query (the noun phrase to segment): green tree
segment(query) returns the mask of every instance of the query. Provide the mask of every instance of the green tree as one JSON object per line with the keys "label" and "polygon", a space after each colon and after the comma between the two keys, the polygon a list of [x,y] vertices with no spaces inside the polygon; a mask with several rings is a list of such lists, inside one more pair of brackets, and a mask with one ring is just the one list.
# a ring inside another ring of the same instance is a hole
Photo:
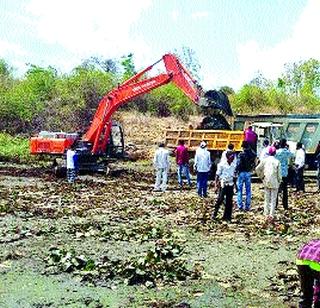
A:
{"label": "green tree", "polygon": [[16,126],[23,130],[27,129],[33,118],[43,110],[45,105],[45,101],[50,100],[53,96],[57,76],[56,71],[52,68],[43,68],[36,66],[31,66],[22,80],[16,80],[7,90],[3,96],[3,99],[6,105],[6,109],[5,120],[7,125],[15,123]]}
{"label": "green tree", "polygon": [[219,90],[225,93],[227,96],[235,94],[235,93],[234,89],[228,86],[221,86]]}
{"label": "green tree", "polygon": [[297,63],[287,64],[285,66],[285,72],[282,77],[282,79],[285,83],[287,92],[290,94],[293,94],[297,96],[301,94],[310,94],[315,95],[319,93],[320,87],[320,60],[310,59],[306,61],[301,61]]}
{"label": "green tree", "polygon": [[[56,106],[55,110],[57,110],[56,115],[53,115],[50,125],[51,129],[53,126],[58,124],[62,128],[68,130],[86,130],[92,119],[99,103],[103,96],[107,94],[116,84],[116,76],[111,73],[104,72],[100,70],[92,68],[93,67],[87,69],[80,66],[74,69],[70,75],[64,75],[58,80],[56,90],[56,97],[54,101]],[[55,118],[60,119],[60,121],[56,121]],[[52,100],[50,103],[52,106]]]}
{"label": "green tree", "polygon": [[254,85],[250,85],[246,84],[248,85],[244,85],[236,95],[232,96],[231,103],[233,110],[237,113],[256,113],[260,111],[263,107],[267,105],[267,98],[264,91],[258,87]]}
{"label": "green tree", "polygon": [[122,76],[122,80],[126,80],[136,74],[135,64],[134,63],[133,54],[131,53],[126,56],[123,56],[121,61],[121,65],[122,65],[124,71]]}
{"label": "green tree", "polygon": [[261,89],[266,89],[272,85],[272,82],[270,80],[266,79],[262,73],[263,72],[257,71],[259,72],[256,72],[254,77],[249,83],[250,85],[255,86]]}
{"label": "green tree", "polygon": [[149,96],[148,94],[149,109],[152,114],[163,117],[164,116],[174,115],[186,120],[190,114],[194,114],[196,111],[196,107],[184,93],[173,84],[168,84],[168,85],[155,89]]}
{"label": "green tree", "polygon": [[118,63],[116,60],[112,59],[103,59],[100,57],[93,56],[83,61],[81,65],[79,65],[85,69],[92,69],[101,70],[104,72],[116,74],[118,73]]}

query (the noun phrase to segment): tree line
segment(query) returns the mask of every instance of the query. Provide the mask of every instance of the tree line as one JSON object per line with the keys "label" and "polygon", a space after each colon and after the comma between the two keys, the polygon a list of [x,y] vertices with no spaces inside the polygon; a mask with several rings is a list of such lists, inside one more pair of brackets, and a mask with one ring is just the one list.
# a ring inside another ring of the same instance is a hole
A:
{"label": "tree line", "polygon": [[[136,73],[133,53],[119,59],[104,59],[96,57],[92,57],[84,61],[67,74],[61,74],[53,67],[42,67],[31,64],[23,76],[16,77],[13,69],[4,59],[0,59],[0,130],[11,134],[24,133],[28,134],[46,130],[83,131],[88,127],[100,100],[106,93]],[[275,81],[266,80],[260,72],[249,83],[242,86],[238,91],[234,91],[231,87],[225,86],[220,89],[228,95],[233,109],[237,113],[247,113],[254,114],[263,112],[282,113],[312,113],[320,111],[320,61],[313,59],[305,61],[286,65],[283,74]],[[175,115],[184,118],[199,111],[180,90],[170,84],[154,90],[150,93],[141,96],[122,108],[127,109],[134,109],[146,113],[163,117],[171,115]],[[200,67],[192,50],[185,48],[179,56],[191,73],[199,79]]]}

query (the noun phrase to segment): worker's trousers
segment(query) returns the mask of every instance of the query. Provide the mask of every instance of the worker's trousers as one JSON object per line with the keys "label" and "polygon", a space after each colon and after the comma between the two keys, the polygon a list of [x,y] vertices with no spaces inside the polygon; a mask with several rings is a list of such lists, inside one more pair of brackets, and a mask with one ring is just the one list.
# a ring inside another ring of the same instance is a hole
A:
{"label": "worker's trousers", "polygon": [[297,168],[295,171],[295,181],[296,191],[305,191],[305,186],[303,174],[304,172],[304,167],[300,167],[302,168]]}
{"label": "worker's trousers", "polygon": [[197,172],[197,192],[200,197],[207,197],[207,192],[208,178],[209,172]]}
{"label": "worker's trousers", "polygon": [[156,175],[155,190],[160,190],[165,191],[167,187],[168,172],[168,168],[157,168],[156,171]]}
{"label": "worker's trousers", "polygon": [[191,182],[189,169],[189,165],[187,164],[180,164],[176,166],[178,167],[177,168],[178,182],[181,187],[183,184],[183,176],[185,176],[187,180],[189,186],[191,186]]}
{"label": "worker's trousers", "polygon": [[267,215],[274,216],[277,198],[278,190],[278,188],[274,189],[275,188],[266,188],[265,186],[264,191],[265,195],[264,204],[264,214]]}
{"label": "worker's trousers", "polygon": [[75,168],[68,168],[67,171],[67,179],[69,183],[73,183],[75,180],[76,176],[76,172]]}
{"label": "worker's trousers", "polygon": [[299,308],[312,308],[312,302],[315,308],[320,308],[320,272],[316,271],[312,269],[307,265],[298,265],[298,271],[300,280],[301,290],[301,298],[299,304]]}
{"label": "worker's trousers", "polygon": [[245,210],[250,210],[251,202],[251,173],[249,172],[240,172],[238,177],[237,184],[238,191],[237,194],[237,199],[238,207],[241,211],[243,208],[243,186],[245,186],[246,194]]}
{"label": "worker's trousers", "polygon": [[282,181],[279,188],[277,201],[277,205],[278,205],[278,201],[280,192],[282,192],[282,200],[283,208],[287,210],[288,208],[288,178],[286,177],[282,177]]}
{"label": "worker's trousers", "polygon": [[219,209],[225,198],[226,202],[225,203],[225,207],[224,214],[222,219],[230,221],[232,217],[232,209],[233,203],[232,205],[233,197],[233,185],[225,185],[221,190],[219,194],[218,198],[215,205],[215,209],[213,215],[214,219],[217,216]]}

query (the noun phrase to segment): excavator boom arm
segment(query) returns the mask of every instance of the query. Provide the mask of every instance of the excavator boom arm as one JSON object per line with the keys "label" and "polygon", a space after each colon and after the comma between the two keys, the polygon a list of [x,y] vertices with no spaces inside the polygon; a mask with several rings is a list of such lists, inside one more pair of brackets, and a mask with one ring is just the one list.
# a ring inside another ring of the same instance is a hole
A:
{"label": "excavator boom arm", "polygon": [[[132,77],[103,97],[100,102],[91,125],[90,127],[82,139],[93,144],[92,151],[93,154],[97,154],[105,152],[111,128],[111,118],[113,114],[119,107],[138,96],[146,93],[167,83],[172,82],[182,90],[194,103],[198,103],[201,93],[201,89],[197,83],[179,61],[177,57],[171,54],[166,54],[160,60]],[[140,80],[146,73],[151,70],[155,65],[163,60],[167,72],[153,77]]]}

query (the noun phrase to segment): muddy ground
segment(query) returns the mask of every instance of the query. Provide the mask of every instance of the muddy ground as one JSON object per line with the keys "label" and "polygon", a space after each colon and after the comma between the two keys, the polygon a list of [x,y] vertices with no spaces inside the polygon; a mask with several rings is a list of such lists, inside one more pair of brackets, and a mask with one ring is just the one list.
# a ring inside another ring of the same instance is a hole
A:
{"label": "muddy ground", "polygon": [[164,193],[152,192],[154,178],[151,164],[146,161],[113,164],[109,176],[81,176],[73,186],[62,179],[55,179],[47,170],[34,166],[13,165],[5,164],[0,165],[0,307],[285,307],[296,306],[299,294],[297,275],[294,264],[296,250],[306,240],[320,236],[320,198],[312,179],[307,183],[307,193],[298,197],[289,189],[289,209],[286,213],[279,205],[275,224],[269,226],[262,215],[263,199],[261,184],[253,183],[252,211],[245,213],[234,210],[233,223],[227,224],[220,220],[213,222],[210,218],[216,194],[211,190],[207,199],[199,199],[194,189],[181,191],[177,188],[176,175],[173,167],[168,191]]}

